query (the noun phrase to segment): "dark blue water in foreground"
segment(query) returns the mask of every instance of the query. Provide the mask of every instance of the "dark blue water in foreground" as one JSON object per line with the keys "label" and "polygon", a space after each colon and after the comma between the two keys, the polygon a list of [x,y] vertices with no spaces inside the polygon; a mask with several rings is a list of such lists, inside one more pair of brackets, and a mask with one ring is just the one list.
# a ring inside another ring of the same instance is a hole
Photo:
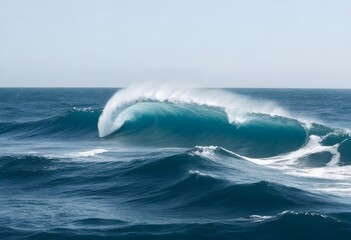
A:
{"label": "dark blue water in foreground", "polygon": [[351,239],[351,97],[351,90],[217,89],[160,89],[147,87],[121,90],[112,98],[117,89],[0,89],[0,239],[336,239]]}

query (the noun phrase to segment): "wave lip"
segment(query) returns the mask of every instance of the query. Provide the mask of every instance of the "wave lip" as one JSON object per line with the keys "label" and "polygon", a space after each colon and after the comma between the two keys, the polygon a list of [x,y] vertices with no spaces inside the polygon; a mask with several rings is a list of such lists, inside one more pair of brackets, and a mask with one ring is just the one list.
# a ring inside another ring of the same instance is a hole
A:
{"label": "wave lip", "polygon": [[158,88],[147,86],[136,88],[129,88],[118,91],[107,103],[99,119],[98,127],[100,137],[104,137],[119,129],[124,123],[126,121],[133,117],[129,114],[123,114],[123,112],[131,106],[141,102],[154,102],[195,105],[222,108],[226,112],[229,122],[233,122],[238,123],[245,122],[246,118],[245,114],[248,112],[258,112],[273,115],[280,115],[285,116],[287,113],[283,110],[271,102],[259,103],[242,96],[231,94],[225,91],[216,90],[184,89]]}

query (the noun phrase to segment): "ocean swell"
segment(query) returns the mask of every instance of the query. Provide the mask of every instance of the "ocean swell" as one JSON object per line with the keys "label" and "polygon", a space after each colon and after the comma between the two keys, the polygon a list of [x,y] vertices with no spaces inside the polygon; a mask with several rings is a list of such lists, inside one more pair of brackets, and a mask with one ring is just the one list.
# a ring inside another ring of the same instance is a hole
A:
{"label": "ocean swell", "polygon": [[0,134],[7,135],[18,138],[43,137],[45,138],[54,137],[68,138],[75,137],[79,138],[83,136],[97,136],[97,132],[96,125],[101,111],[91,109],[79,108],[73,108],[73,109],[61,115],[38,119],[39,120],[27,121],[1,122],[0,125]]}

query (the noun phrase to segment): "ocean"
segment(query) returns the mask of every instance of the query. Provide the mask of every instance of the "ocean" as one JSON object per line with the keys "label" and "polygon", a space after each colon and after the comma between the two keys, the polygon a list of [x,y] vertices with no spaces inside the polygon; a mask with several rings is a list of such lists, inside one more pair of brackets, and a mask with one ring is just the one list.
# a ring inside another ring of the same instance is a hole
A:
{"label": "ocean", "polygon": [[318,89],[190,89],[146,86],[136,86],[124,89],[94,88],[0,88],[0,239],[51,239],[261,239],[317,239],[350,240],[351,234],[351,90]]}

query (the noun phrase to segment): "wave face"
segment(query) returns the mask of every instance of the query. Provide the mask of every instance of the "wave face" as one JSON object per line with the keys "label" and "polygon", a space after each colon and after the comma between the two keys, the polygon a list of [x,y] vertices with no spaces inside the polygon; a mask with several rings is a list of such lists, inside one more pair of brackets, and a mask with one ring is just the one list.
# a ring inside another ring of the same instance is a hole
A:
{"label": "wave face", "polygon": [[239,124],[229,122],[226,114],[222,109],[204,106],[154,102],[142,102],[131,106],[122,112],[118,118],[125,119],[122,126],[114,132],[113,136],[138,143],[144,145],[170,146],[189,147],[196,145],[213,145],[222,146],[233,151],[250,156],[270,156],[294,150],[299,148],[306,142],[307,138],[304,127],[298,122],[293,120],[281,117],[262,114],[258,113],[246,114],[250,119],[249,121]]}
{"label": "wave face", "polygon": [[214,239],[330,239],[351,240],[351,141],[350,126],[351,112],[344,111],[351,108],[351,92],[338,90],[226,89],[174,89],[145,86],[118,90],[108,89],[0,89],[0,154],[0,239]]}

